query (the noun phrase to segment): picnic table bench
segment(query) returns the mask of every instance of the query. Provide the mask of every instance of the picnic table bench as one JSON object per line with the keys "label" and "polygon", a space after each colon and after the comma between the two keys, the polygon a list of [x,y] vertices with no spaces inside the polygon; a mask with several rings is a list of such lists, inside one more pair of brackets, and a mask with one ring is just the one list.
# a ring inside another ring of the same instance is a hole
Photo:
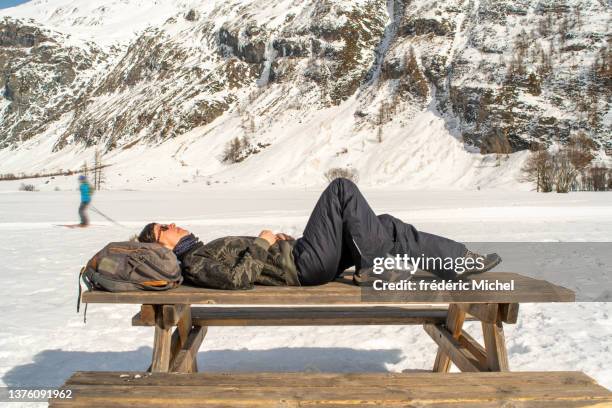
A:
{"label": "picnic table bench", "polygon": [[[612,407],[612,393],[581,372],[509,372],[503,325],[516,323],[520,303],[573,302],[576,298],[571,290],[543,281],[511,273],[486,273],[476,277],[515,283],[515,290],[509,292],[417,291],[398,304],[379,304],[376,297],[363,296],[362,290],[345,277],[327,285],[308,287],[259,287],[246,291],[228,291],[207,289],[184,285],[165,292],[116,292],[90,291],[83,293],[82,301],[86,303],[112,303],[141,304],[141,310],[131,319],[134,326],[154,326],[152,362],[147,372],[77,372],[62,386],[75,394],[71,400],[50,399],[50,407],[135,407],[198,406],[248,407],[351,406],[488,408],[493,407]],[[195,358],[209,326],[272,326],[371,325],[421,324],[438,346],[432,373],[199,373]],[[484,345],[480,344],[462,328],[465,320],[481,321]],[[452,361],[463,373],[448,374]],[[413,280],[426,279],[416,276]]]}
{"label": "picnic table bench", "polygon": [[257,407],[263,408],[326,407],[354,407],[489,408],[568,408],[587,407],[608,408],[612,406],[612,393],[599,385],[583,373],[575,372],[503,372],[446,374],[420,373],[194,373],[166,373],[76,372],[63,387],[72,391],[73,398],[69,400],[50,399],[50,407],[85,407],[141,408],[160,407]]}
{"label": "picnic table bench", "polygon": [[[490,272],[479,275],[475,279],[497,280],[501,282],[514,281],[514,291],[413,291],[408,299],[400,304],[381,305],[378,298],[368,299],[362,295],[362,289],[345,277],[325,285],[305,287],[283,287],[257,286],[254,290],[236,291],[217,290],[183,285],[175,289],[159,292],[123,292],[87,291],[82,294],[83,303],[110,303],[141,304],[141,310],[132,319],[133,326],[154,326],[152,362],[148,372],[197,372],[196,355],[209,326],[217,326],[401,325],[410,324],[422,325],[439,347],[433,367],[433,372],[448,372],[451,362],[464,372],[509,371],[503,325],[516,323],[520,303],[571,302],[575,300],[574,292],[561,286],[513,273]],[[484,345],[479,343],[462,328],[466,318],[482,322]],[[416,275],[412,280],[427,279]]]}

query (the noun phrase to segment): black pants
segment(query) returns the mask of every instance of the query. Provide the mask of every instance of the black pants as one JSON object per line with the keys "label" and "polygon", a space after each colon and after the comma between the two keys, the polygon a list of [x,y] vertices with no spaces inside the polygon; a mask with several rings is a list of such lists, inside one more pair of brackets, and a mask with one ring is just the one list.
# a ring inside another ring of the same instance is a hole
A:
{"label": "black pants", "polygon": [[80,225],[85,226],[89,224],[89,220],[86,212],[88,205],[89,207],[89,202],[81,202],[78,212],[79,212],[80,220]]}
{"label": "black pants", "polygon": [[[464,256],[466,248],[463,244],[435,235],[417,231],[413,226],[387,214],[377,216],[373,211],[355,184],[347,179],[339,178],[330,183],[320,197],[308,221],[302,237],[297,240],[293,253],[301,285],[316,285],[330,282],[349,267],[355,266],[356,270],[373,266],[374,258],[383,257],[387,254],[446,258],[456,258]],[[450,271],[430,270],[430,271],[444,277]]]}

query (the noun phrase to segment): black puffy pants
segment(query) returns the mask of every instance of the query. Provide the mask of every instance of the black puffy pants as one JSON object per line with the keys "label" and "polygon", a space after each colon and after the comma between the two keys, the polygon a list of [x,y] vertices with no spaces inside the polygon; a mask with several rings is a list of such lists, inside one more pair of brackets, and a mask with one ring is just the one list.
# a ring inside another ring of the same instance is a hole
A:
{"label": "black puffy pants", "polygon": [[[466,248],[463,244],[435,235],[417,231],[413,226],[387,214],[377,216],[373,211],[355,184],[347,179],[339,178],[330,183],[320,197],[308,221],[302,237],[297,240],[293,253],[301,285],[317,285],[332,281],[347,268],[355,266],[356,270],[373,266],[374,258],[397,254],[415,257],[444,257],[458,258],[464,256]],[[430,270],[438,275],[443,276],[450,271]]]}

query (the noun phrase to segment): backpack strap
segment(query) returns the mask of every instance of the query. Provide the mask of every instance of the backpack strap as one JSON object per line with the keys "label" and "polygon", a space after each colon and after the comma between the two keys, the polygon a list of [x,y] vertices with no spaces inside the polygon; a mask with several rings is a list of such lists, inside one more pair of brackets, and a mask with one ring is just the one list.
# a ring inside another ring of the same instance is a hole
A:
{"label": "backpack strap", "polygon": [[[87,266],[83,266],[85,267],[82,267],[78,276],[78,290],[77,309],[77,313],[79,313],[80,309],[81,300],[82,294],[82,290],[81,281],[84,283],[88,290],[92,290],[92,285],[84,275],[85,269],[86,271]],[[85,304],[84,315],[84,323],[86,323],[86,316],[88,303]]]}

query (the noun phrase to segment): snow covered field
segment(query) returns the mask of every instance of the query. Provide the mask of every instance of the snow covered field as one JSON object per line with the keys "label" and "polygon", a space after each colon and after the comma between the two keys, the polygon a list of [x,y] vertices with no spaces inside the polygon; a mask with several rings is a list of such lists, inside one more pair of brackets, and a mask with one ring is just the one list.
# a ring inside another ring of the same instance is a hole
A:
{"label": "snow covered field", "polygon": [[[211,188],[190,192],[160,191],[102,191],[93,196],[96,207],[125,226],[119,227],[90,212],[94,226],[87,229],[67,229],[53,225],[77,222],[78,195],[76,191],[10,192],[11,184],[2,183],[0,195],[0,257],[2,264],[0,275],[0,381],[7,386],[58,386],[75,370],[145,370],[151,360],[152,328],[132,328],[129,320],[139,307],[132,305],[90,305],[85,326],[82,315],[75,314],[78,268],[108,241],[127,239],[149,221],[181,223],[205,241],[223,235],[254,234],[266,227],[299,236],[320,191],[316,189],[243,190]],[[469,191],[400,191],[384,188],[364,191],[377,213],[388,212],[414,224],[420,229],[464,241],[612,241],[612,195],[607,193],[538,194],[533,192]],[[199,369],[210,371],[380,371],[427,370],[432,368],[436,347],[420,327],[386,326],[345,327],[211,328],[198,355]],[[506,334],[511,370],[582,370],[608,388],[612,388],[612,305],[608,303],[577,303],[573,304],[522,304],[518,324],[507,326]],[[479,328],[468,323],[468,329],[479,339]]]}

